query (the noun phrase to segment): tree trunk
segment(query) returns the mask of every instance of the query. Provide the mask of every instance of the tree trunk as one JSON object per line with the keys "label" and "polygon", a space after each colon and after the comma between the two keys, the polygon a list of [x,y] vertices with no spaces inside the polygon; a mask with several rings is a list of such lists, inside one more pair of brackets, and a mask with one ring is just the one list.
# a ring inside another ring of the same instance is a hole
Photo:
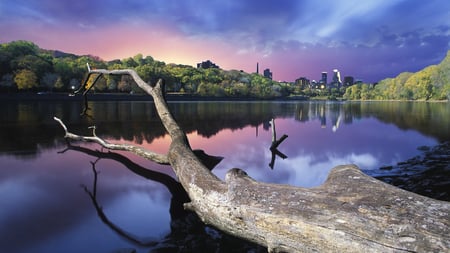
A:
{"label": "tree trunk", "polygon": [[[450,203],[436,200],[405,191],[363,174],[356,165],[344,165],[333,168],[323,186],[312,188],[305,188],[258,182],[249,177],[244,171],[236,168],[230,170],[226,175],[225,181],[220,180],[199,160],[192,150],[185,134],[174,119],[166,104],[163,93],[163,84],[160,80],[156,85],[148,85],[132,70],[90,70],[89,74],[130,74],[139,86],[153,97],[157,111],[172,140],[167,156],[150,153],[147,158],[157,157],[162,161],[168,161],[191,200],[185,207],[196,212],[203,222],[214,226],[223,231],[267,247],[270,252],[436,252],[448,252],[450,248]],[[65,138],[97,142],[102,145],[109,144],[98,138],[78,136],[69,132],[60,121],[66,132]],[[139,153],[144,156],[145,150],[139,149]]]}

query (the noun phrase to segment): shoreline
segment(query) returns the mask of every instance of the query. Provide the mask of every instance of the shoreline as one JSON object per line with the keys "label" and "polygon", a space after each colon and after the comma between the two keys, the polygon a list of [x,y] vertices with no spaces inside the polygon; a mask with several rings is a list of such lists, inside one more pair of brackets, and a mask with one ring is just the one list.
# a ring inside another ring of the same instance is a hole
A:
{"label": "shoreline", "polygon": [[[450,100],[369,100],[346,100],[344,99],[332,100],[312,98],[303,96],[295,96],[268,98],[246,97],[228,97],[224,96],[220,97],[212,96],[203,96],[187,94],[169,93],[166,96],[167,101],[178,101],[182,102],[197,101],[314,101],[332,101],[341,102],[345,101],[352,102],[418,102],[441,103],[446,103]],[[73,95],[72,96],[68,93],[58,93],[0,93],[0,101],[22,100],[25,101],[81,101],[84,99],[81,94]],[[91,101],[153,101],[153,99],[150,95],[146,94],[111,93],[88,93],[87,98]]]}
{"label": "shoreline", "polygon": [[[175,94],[169,93],[165,96],[168,101],[308,101],[308,98],[299,96],[293,97],[261,98],[251,97],[228,97],[202,96],[186,94]],[[81,94],[71,95],[68,93],[2,93],[0,96],[0,101],[16,100],[31,101],[81,101],[85,98]],[[109,93],[88,93],[87,96],[88,100],[93,101],[153,101],[153,98],[149,95],[145,94]]]}

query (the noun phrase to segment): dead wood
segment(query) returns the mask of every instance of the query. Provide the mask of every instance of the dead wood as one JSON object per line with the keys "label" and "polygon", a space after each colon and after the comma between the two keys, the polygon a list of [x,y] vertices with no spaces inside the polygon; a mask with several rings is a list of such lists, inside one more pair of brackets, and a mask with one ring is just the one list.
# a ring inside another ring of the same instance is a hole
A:
{"label": "dead wood", "polygon": [[[450,203],[436,200],[405,191],[382,182],[364,174],[354,165],[343,165],[332,169],[325,183],[319,187],[307,188],[257,182],[240,169],[231,169],[226,175],[225,181],[219,180],[197,157],[192,150],[185,134],[174,119],[164,99],[162,82],[152,85],[145,83],[134,70],[90,70],[88,74],[123,74],[130,75],[140,88],[152,96],[159,116],[172,140],[168,153],[165,156],[191,200],[185,207],[196,212],[203,222],[214,226],[223,231],[265,246],[272,252],[438,252],[450,252]],[[94,141],[106,147],[105,143],[96,138],[81,137],[70,133],[60,121],[65,130],[67,139]],[[154,154],[144,156],[147,151],[143,150],[137,154],[153,160]],[[122,144],[113,144],[116,148]]]}

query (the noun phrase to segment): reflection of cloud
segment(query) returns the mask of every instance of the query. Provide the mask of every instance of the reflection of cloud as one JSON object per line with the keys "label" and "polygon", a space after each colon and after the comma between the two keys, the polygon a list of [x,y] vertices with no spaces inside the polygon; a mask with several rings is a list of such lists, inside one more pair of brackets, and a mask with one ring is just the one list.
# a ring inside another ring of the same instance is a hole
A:
{"label": "reflection of cloud", "polygon": [[[40,155],[39,159],[28,161],[2,158],[6,165],[0,172],[0,194],[1,198],[0,221],[0,234],[5,236],[0,237],[0,252],[51,252],[55,250],[41,249],[50,245],[66,244],[60,248],[70,248],[78,252],[86,252],[85,246],[94,244],[100,247],[116,240],[114,234],[98,237],[99,233],[104,233],[103,225],[99,225],[97,216],[79,184],[92,184],[92,171],[88,156],[71,152],[70,156],[56,155],[57,150],[51,149]],[[168,210],[170,195],[164,187],[157,183],[135,175],[131,173],[121,165],[107,160],[100,160],[99,165],[99,197],[105,210],[121,223],[129,228],[149,236],[159,237],[163,231],[167,231],[170,225]],[[84,240],[85,244],[74,245],[80,241]],[[154,217],[158,217],[158,222],[154,222]],[[124,213],[131,214],[125,217]]]}
{"label": "reflection of cloud", "polygon": [[280,179],[286,183],[293,185],[305,187],[313,187],[322,184],[326,179],[331,169],[339,165],[350,164],[355,164],[362,169],[375,168],[378,164],[377,158],[370,154],[360,154],[350,153],[344,156],[338,156],[335,154],[328,154],[321,159],[319,159],[312,154],[301,155],[284,160],[278,160],[276,170],[282,170],[281,174],[285,175],[288,177]]}
{"label": "reflection of cloud", "polygon": [[[287,159],[276,158],[274,170],[270,170],[269,165],[271,154],[270,150],[263,145],[254,146],[241,144],[236,146],[237,151],[227,155],[226,157],[213,172],[220,178],[224,179],[227,171],[233,167],[237,167],[246,171],[248,175],[258,181],[287,184],[304,187],[313,187],[322,184],[326,179],[331,169],[339,165],[350,164],[355,164],[363,170],[375,169],[379,167],[379,161],[374,155],[367,153],[357,154],[353,152],[340,155],[336,153],[316,154],[305,154],[302,150],[300,155],[294,156],[290,155]],[[270,146],[269,143],[265,146]]]}
{"label": "reflection of cloud", "polygon": [[231,153],[226,155],[224,159],[213,171],[219,178],[224,179],[226,173],[229,169],[234,168],[240,168],[248,172],[250,176],[258,180],[262,178],[267,177],[267,173],[268,165],[270,158],[269,154],[266,155],[265,153],[270,153],[269,149],[264,147],[268,147],[271,145],[269,143],[266,145],[253,145],[237,144],[233,147],[235,148]]}
{"label": "reflection of cloud", "polygon": [[[132,191],[134,192],[128,192],[119,196],[110,204],[104,207],[105,211],[111,219],[118,224],[124,224],[127,230],[131,231],[135,234],[140,236],[144,235],[153,239],[164,235],[170,232],[170,214],[167,209],[168,203],[171,197],[167,197],[162,190],[150,193],[142,191],[143,192]],[[148,233],[150,229],[153,233]]]}

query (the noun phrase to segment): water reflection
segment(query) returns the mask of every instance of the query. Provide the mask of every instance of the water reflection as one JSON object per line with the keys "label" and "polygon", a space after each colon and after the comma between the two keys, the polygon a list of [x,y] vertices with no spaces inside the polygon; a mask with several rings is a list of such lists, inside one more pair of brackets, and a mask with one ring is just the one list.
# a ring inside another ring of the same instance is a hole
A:
{"label": "water reflection", "polygon": [[[195,131],[198,135],[209,138],[224,129],[238,130],[250,126],[254,128],[257,136],[261,124],[264,130],[269,129],[269,121],[273,118],[292,118],[303,123],[319,120],[321,126],[335,132],[343,125],[347,125],[365,118],[374,118],[387,124],[393,124],[403,130],[414,130],[442,142],[449,140],[450,120],[448,116],[450,109],[449,103],[378,102],[352,103],[307,102],[289,103],[258,102],[248,103],[207,102],[191,103],[178,103],[174,102],[169,104],[177,120],[186,132],[190,133]],[[57,116],[69,125],[74,132],[81,133],[87,133],[87,126],[96,125],[101,133],[107,138],[128,140],[140,144],[145,142],[150,143],[155,139],[164,137],[166,133],[159,121],[152,103],[144,102],[90,102],[92,118],[80,117],[82,107],[79,102],[19,102],[13,101],[7,103],[3,102],[0,117],[2,123],[0,127],[0,152],[6,152],[20,156],[33,158],[42,148],[53,148],[61,139],[61,130],[51,117]]]}
{"label": "water reflection", "polygon": [[[231,250],[234,252],[247,252],[250,248],[255,252],[265,252],[266,249],[240,239],[234,238],[210,227],[205,226],[194,212],[184,210],[183,204],[190,201],[189,197],[179,182],[167,174],[145,168],[133,162],[125,156],[114,152],[105,152],[91,149],[79,146],[74,146],[69,144],[67,148],[59,153],[64,153],[70,150],[84,153],[97,158],[94,162],[91,162],[93,175],[93,183],[91,188],[83,184],[83,188],[90,198],[100,220],[113,231],[118,235],[136,247],[151,249],[154,252],[168,252],[172,251],[189,252],[205,251],[210,252],[227,252]],[[132,172],[146,179],[157,182],[165,186],[171,194],[170,207],[169,211],[170,215],[170,232],[162,238],[144,239],[122,228],[111,220],[104,211],[98,200],[97,187],[99,183],[99,173],[96,168],[96,163],[101,159],[111,159],[124,165]],[[212,157],[207,155],[202,151],[195,151],[197,155],[211,171],[222,158]]]}
{"label": "water reflection", "polygon": [[[148,252],[149,248],[130,242],[102,222],[95,212],[95,203],[78,186],[83,183],[94,196],[92,185],[95,175],[89,162],[101,158],[95,165],[98,172],[96,201],[110,222],[121,229],[138,235],[141,242],[158,241],[157,246],[166,247],[183,244],[188,236],[194,245],[195,237],[202,238],[204,247],[233,245],[228,250],[241,247],[228,237],[220,235],[199,223],[196,217],[180,209],[184,199],[170,167],[157,165],[130,154],[118,153],[135,164],[131,166],[124,160],[106,152],[95,150],[98,146],[83,143],[84,150],[69,149],[63,154],[56,154],[67,147],[62,137],[64,132],[52,117],[59,116],[73,132],[89,136],[88,126],[97,125],[97,134],[111,142],[124,142],[138,144],[160,153],[166,152],[170,141],[158,119],[152,103],[140,102],[90,102],[92,118],[80,118],[82,107],[79,102],[50,101],[44,102],[32,101],[26,102],[10,101],[1,103],[0,120],[0,205],[0,252],[91,252],[95,245],[95,252],[112,252],[117,249],[133,247],[139,252]],[[369,102],[365,103],[293,102],[217,102],[181,103],[171,102],[170,106],[182,128],[187,132],[191,146],[224,158],[212,171],[222,179],[230,168],[238,167],[243,169],[252,177],[260,181],[288,184],[309,187],[321,184],[333,166],[354,162],[368,173],[409,159],[419,154],[418,147],[435,145],[450,140],[450,103]],[[288,158],[282,159],[275,155],[272,171],[269,166],[275,154],[269,149],[273,143],[270,119],[275,119],[277,134],[289,136],[276,148]],[[146,169],[141,171],[135,165]],[[162,174],[158,179],[153,176]]]}

